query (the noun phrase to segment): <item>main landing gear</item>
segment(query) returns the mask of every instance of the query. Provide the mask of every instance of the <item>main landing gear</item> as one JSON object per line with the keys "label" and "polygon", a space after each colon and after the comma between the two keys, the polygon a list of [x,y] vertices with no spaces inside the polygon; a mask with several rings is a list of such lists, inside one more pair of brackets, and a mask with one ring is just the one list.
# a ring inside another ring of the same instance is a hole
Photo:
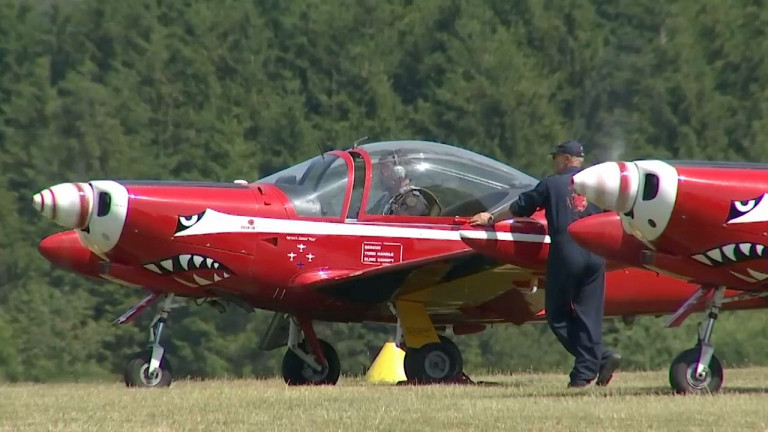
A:
{"label": "main landing gear", "polygon": [[285,382],[289,385],[335,385],[340,377],[340,362],[337,352],[330,343],[317,337],[314,331],[312,320],[304,316],[294,316],[276,311],[260,344],[259,349],[267,352],[287,345],[288,349],[284,355],[282,363],[282,375]]}
{"label": "main landing gear", "polygon": [[[456,383],[468,381],[463,373],[463,360],[460,350],[451,340],[443,336],[438,336],[422,305],[397,301],[397,311],[394,305],[390,308],[398,317],[396,344],[405,350],[403,367],[408,383],[430,384],[437,383]],[[310,319],[276,312],[259,346],[260,350],[268,351],[287,345],[288,349],[284,355],[282,365],[282,376],[287,385],[335,385],[340,377],[340,363],[338,355],[332,345],[316,336]],[[426,317],[426,321],[420,320]]]}
{"label": "main landing gear", "polygon": [[[174,294],[168,294],[161,304],[160,310],[156,315],[150,325],[148,346],[145,350],[135,353],[127,362],[124,369],[124,381],[127,387],[169,387],[172,381],[172,372],[170,363],[164,356],[164,348],[158,343],[166,323],[168,315],[172,309],[183,305],[178,303],[173,304]],[[135,315],[139,308],[143,309],[156,300],[158,296],[152,295],[115,322],[120,323],[127,322],[128,314]]]}
{"label": "main landing gear", "polygon": [[463,359],[460,349],[448,338],[442,335],[438,335],[422,303],[398,300],[390,305],[390,309],[397,318],[397,327],[396,344],[405,350],[404,365],[404,370],[408,383],[421,384],[454,383],[467,382],[467,378],[463,371]]}
{"label": "main landing gear", "polygon": [[311,320],[304,318],[290,318],[290,325],[288,339],[288,349],[283,357],[282,368],[283,380],[290,385],[335,385],[340,377],[340,362],[337,352],[330,343],[316,337]]}
{"label": "main landing gear", "polygon": [[458,347],[449,339],[443,335],[439,335],[439,341],[426,344],[418,348],[405,348],[406,353],[404,359],[404,371],[408,382],[425,384],[448,383],[457,382],[463,378],[463,357]]}

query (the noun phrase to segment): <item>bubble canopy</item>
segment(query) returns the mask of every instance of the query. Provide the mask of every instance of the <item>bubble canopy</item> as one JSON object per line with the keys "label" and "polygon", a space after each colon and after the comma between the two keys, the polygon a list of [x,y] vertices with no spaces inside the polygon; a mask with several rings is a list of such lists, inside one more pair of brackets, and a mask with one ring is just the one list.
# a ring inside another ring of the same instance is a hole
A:
{"label": "bubble canopy", "polygon": [[481,211],[496,209],[508,204],[522,192],[534,187],[538,180],[520,171],[485,156],[453,146],[427,141],[387,141],[362,145],[345,151],[333,151],[315,157],[261,179],[253,183],[268,183],[277,187],[290,199],[298,216],[354,219],[377,215],[387,216],[384,204],[399,188],[392,188],[392,183],[406,184],[418,188],[433,198],[430,202],[433,207],[429,217],[469,217]]}

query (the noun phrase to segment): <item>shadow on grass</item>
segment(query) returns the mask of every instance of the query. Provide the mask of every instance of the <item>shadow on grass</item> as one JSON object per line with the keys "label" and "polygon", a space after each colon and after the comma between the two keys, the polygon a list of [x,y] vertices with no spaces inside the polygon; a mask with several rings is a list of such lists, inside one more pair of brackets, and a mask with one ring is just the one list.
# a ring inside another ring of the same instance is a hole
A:
{"label": "shadow on grass", "polygon": [[[680,397],[729,395],[740,394],[768,394],[768,387],[724,387],[717,393],[702,393],[686,395],[678,394],[668,386],[624,387],[620,384],[603,387],[592,385],[585,388],[572,389],[566,388],[565,383],[561,389],[541,389],[540,385],[532,383],[528,380],[513,381],[506,380],[502,382],[490,381],[476,381],[472,383],[450,384],[420,384],[430,386],[452,386],[483,387],[514,390],[514,393],[506,394],[501,397],[520,398],[565,397],[582,397],[586,396],[595,397],[652,396],[676,396]],[[487,395],[488,398],[498,398],[499,394]],[[415,384],[400,384],[410,386]]]}
{"label": "shadow on grass", "polygon": [[768,387],[764,388],[750,387],[725,387],[720,390],[720,393],[725,394],[768,394]]}
{"label": "shadow on grass", "polygon": [[751,394],[768,394],[768,388],[750,387],[742,387],[724,388],[716,393],[711,393],[707,392],[695,394],[678,394],[672,389],[668,387],[655,386],[651,387],[626,387],[616,386],[605,388],[590,386],[586,388],[574,389],[562,388],[564,389],[540,390],[531,387],[531,392],[525,393],[525,386],[520,385],[514,387],[517,391],[522,390],[524,393],[513,393],[506,396],[513,398],[567,397],[606,397],[647,396],[665,396],[688,397],[716,397],[720,395]]}

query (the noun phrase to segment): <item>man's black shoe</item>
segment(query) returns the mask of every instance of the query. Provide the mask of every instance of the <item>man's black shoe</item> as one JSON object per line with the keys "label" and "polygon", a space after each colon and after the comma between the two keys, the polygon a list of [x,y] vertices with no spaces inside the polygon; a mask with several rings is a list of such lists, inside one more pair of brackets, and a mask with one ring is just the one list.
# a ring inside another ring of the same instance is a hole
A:
{"label": "man's black shoe", "polygon": [[580,380],[576,380],[574,381],[570,381],[568,385],[566,386],[569,388],[581,388],[586,387],[590,384],[589,383],[588,381]]}
{"label": "man's black shoe", "polygon": [[616,353],[611,353],[604,363],[601,367],[596,381],[596,385],[601,386],[607,386],[612,378],[614,372],[619,368],[621,361],[621,356]]}

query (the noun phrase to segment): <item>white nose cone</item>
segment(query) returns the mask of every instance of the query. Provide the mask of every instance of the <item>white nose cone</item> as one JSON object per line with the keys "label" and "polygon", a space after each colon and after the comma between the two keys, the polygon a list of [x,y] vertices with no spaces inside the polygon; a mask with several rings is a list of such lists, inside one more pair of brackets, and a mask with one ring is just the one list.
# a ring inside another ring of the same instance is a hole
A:
{"label": "white nose cone", "polygon": [[43,212],[43,198],[42,193],[38,193],[33,196],[32,200],[33,202],[33,206],[37,211],[42,212]]}
{"label": "white nose cone", "polygon": [[582,195],[589,201],[604,209],[625,213],[631,209],[634,203],[639,183],[639,176],[637,168],[633,163],[619,162],[606,162],[585,169],[574,175],[572,180],[575,190]]}
{"label": "white nose cone", "polygon": [[91,215],[93,199],[93,192],[91,186],[85,183],[62,183],[44,190],[33,196],[32,201],[34,207],[45,216],[49,218],[58,224],[67,228],[83,228],[87,225]]}

